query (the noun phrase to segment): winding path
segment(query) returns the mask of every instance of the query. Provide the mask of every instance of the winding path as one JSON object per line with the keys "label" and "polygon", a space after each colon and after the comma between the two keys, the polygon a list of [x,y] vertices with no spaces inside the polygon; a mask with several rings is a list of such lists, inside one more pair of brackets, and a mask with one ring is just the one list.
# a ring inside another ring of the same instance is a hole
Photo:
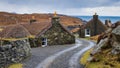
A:
{"label": "winding path", "polygon": [[54,46],[50,46],[43,48],[41,47],[37,48],[33,48],[32,51],[32,57],[23,62],[24,66],[24,68],[83,68],[83,66],[79,64],[79,60],[82,55],[84,52],[92,47],[93,47],[94,43],[93,42],[77,39],[76,38],[76,43],[71,45],[62,45]]}

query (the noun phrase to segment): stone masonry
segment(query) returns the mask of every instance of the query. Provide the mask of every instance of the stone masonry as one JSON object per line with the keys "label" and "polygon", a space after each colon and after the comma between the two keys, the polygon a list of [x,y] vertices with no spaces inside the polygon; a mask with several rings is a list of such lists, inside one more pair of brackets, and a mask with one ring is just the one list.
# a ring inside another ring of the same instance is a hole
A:
{"label": "stone masonry", "polygon": [[31,50],[30,45],[27,39],[23,39],[25,40],[20,40],[9,42],[9,44],[7,44],[0,46],[0,68],[6,68],[9,64],[16,63],[17,63],[30,56],[31,54]]}

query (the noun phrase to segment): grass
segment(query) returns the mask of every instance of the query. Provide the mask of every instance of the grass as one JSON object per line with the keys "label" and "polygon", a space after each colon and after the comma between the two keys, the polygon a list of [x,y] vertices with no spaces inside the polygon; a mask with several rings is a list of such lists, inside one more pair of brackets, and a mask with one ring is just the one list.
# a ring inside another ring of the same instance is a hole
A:
{"label": "grass", "polygon": [[88,37],[84,37],[86,38],[80,38],[86,40],[91,40],[95,42],[97,42],[97,39],[99,38]]}
{"label": "grass", "polygon": [[98,53],[93,56],[101,61],[92,62],[94,61],[90,62],[88,62],[87,59],[89,58],[90,54],[90,53],[92,49],[89,50],[85,52],[80,60],[80,63],[83,65],[85,65],[85,68],[120,68],[120,61],[116,60],[119,58],[119,55],[114,55],[110,54],[110,53],[112,49],[111,48],[107,49],[106,49],[101,52],[103,53]]}
{"label": "grass", "polygon": [[2,40],[10,41],[14,41],[19,40],[28,39],[26,38],[2,38]]}
{"label": "grass", "polygon": [[35,36],[33,35],[29,35],[28,38],[35,38]]}
{"label": "grass", "polygon": [[99,59],[99,61],[93,62],[86,62],[86,68],[120,68],[120,62],[118,61],[119,55],[112,55],[111,52],[112,49],[110,48],[106,49],[101,51],[103,52],[95,54],[94,57],[98,59]]}
{"label": "grass", "polygon": [[83,39],[87,40],[90,40],[90,37],[86,37]]}
{"label": "grass", "polygon": [[103,63],[101,62],[93,62],[88,65],[86,65],[87,67],[85,68],[112,68],[108,65],[101,64]]}
{"label": "grass", "polygon": [[8,67],[9,68],[23,68],[23,64],[19,63],[15,63],[17,64],[13,64]]}
{"label": "grass", "polygon": [[120,63],[119,63],[108,61],[111,62],[113,66],[109,65],[110,64],[105,64],[105,61],[100,61],[102,62],[92,62],[88,64],[87,64],[85,68],[120,68]]}
{"label": "grass", "polygon": [[21,40],[31,38],[35,38],[35,36],[31,35],[30,36],[22,38],[1,38],[1,40],[12,41]]}
{"label": "grass", "polygon": [[89,50],[83,54],[82,58],[80,59],[80,63],[84,65],[87,64],[87,59],[89,58],[90,54],[90,53],[92,49]]}

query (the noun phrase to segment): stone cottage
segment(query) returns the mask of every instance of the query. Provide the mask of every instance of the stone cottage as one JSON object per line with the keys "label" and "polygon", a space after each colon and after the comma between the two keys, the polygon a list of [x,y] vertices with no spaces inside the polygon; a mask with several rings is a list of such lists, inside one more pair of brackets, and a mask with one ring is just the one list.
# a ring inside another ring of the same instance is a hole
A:
{"label": "stone cottage", "polygon": [[[6,30],[7,34],[6,32],[5,34],[3,30],[2,34],[3,32],[4,34],[1,35],[8,34],[4,36],[7,38],[7,36],[10,36],[10,38],[15,38],[13,37],[17,35],[17,38],[21,37],[21,36],[25,38],[26,37],[29,38],[30,45],[34,47],[34,46],[49,45],[57,45],[70,44],[75,43],[75,39],[74,35],[72,35],[70,31],[66,30],[68,29],[66,28],[60,23],[60,19],[59,16],[57,16],[56,12],[53,17],[52,15],[51,18],[47,18],[50,20],[48,21],[47,21],[43,23],[44,22],[39,22],[36,20],[35,19],[33,15],[33,17],[30,21],[29,23],[25,23],[15,24],[14,27],[15,25],[17,29],[19,25],[19,29],[24,29],[22,30],[18,30],[16,29],[14,30],[13,27],[9,28],[11,29]],[[27,34],[25,37],[24,35],[24,32],[26,34],[27,32]],[[13,32],[9,32],[11,31],[13,30],[15,31]],[[11,26],[13,26],[14,25],[9,25]]]}
{"label": "stone cottage", "polygon": [[95,15],[93,15],[93,19],[91,19],[91,20],[87,22],[87,24],[80,26],[79,36],[82,37],[88,37],[98,35],[105,31],[106,29],[107,31],[107,26],[102,23],[99,19],[97,14],[95,12]]}
{"label": "stone cottage", "polygon": [[52,18],[51,22],[48,27],[41,32],[36,35],[36,39],[38,39],[39,44],[44,45],[42,46],[46,45],[44,46],[49,45],[57,45],[70,44],[75,43],[75,37],[63,26],[60,22],[60,18],[55,14]]}
{"label": "stone cottage", "polygon": [[55,45],[59,45],[68,44],[75,43],[75,39],[74,35],[70,34],[72,33],[68,31],[67,28],[64,27],[60,22],[60,18],[56,15],[52,16],[51,15],[51,19],[50,17],[48,22],[43,22],[45,23],[41,22],[43,23],[39,22],[38,23],[36,19],[36,22],[28,23],[24,24],[26,23],[21,23],[22,27],[23,25],[25,29],[26,28],[32,37],[31,39],[29,36],[30,45],[33,47],[40,46]]}
{"label": "stone cottage", "polygon": [[19,62],[28,57],[31,55],[31,50],[28,38],[27,38],[30,34],[22,25],[16,24],[18,25],[12,25],[1,27],[0,28],[1,29],[0,32],[0,68],[2,67],[5,68],[7,67],[4,67],[10,64]]}

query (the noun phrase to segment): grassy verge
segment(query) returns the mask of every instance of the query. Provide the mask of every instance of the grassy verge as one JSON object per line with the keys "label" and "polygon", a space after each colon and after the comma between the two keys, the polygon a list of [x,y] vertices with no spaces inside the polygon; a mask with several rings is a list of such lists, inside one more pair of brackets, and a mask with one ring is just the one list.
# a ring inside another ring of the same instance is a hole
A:
{"label": "grassy verge", "polygon": [[90,55],[91,50],[89,50],[86,52],[84,54],[80,60],[80,63],[86,66],[84,67],[87,68],[120,68],[120,59],[119,61],[120,57],[119,58],[120,55],[111,55],[110,53],[111,49],[105,49],[107,50],[103,50],[102,53],[98,53],[93,56],[99,60],[100,61],[95,62],[91,61],[93,62],[88,62],[87,60],[89,57],[89,53]]}
{"label": "grassy verge", "polygon": [[91,37],[87,37],[83,38],[79,38],[85,40],[90,40],[96,42],[97,42],[97,39],[91,39]]}
{"label": "grassy verge", "polygon": [[17,64],[13,64],[8,67],[9,68],[23,68],[23,64],[19,63],[15,63]]}
{"label": "grassy verge", "polygon": [[89,50],[85,52],[80,60],[80,62],[82,65],[86,65],[87,63],[87,59],[89,58],[90,54],[90,53],[92,49]]}

